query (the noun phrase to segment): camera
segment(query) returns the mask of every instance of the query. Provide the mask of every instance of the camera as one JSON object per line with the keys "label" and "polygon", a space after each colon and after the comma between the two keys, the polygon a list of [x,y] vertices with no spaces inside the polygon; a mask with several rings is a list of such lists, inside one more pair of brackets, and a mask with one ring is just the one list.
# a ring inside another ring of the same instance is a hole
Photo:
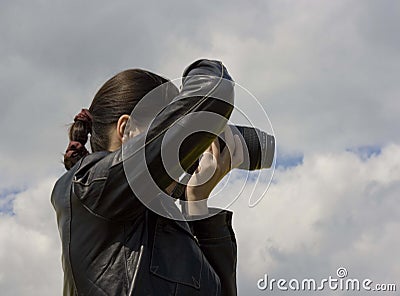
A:
{"label": "camera", "polygon": [[[255,128],[245,126],[227,125],[231,128],[233,135],[239,135],[243,146],[244,161],[238,168],[252,171],[271,167],[273,162],[275,150],[275,137]],[[220,151],[222,151],[226,145],[224,139],[224,133],[222,133],[218,138],[220,146]]]}
{"label": "camera", "polygon": [[[275,137],[266,133],[256,128],[245,126],[228,125],[231,129],[233,135],[239,135],[239,137],[243,146],[243,153],[244,159],[242,164],[237,168],[252,171],[271,167],[273,162],[275,151]],[[181,184],[177,184],[172,194],[173,197],[183,200],[185,199],[184,194],[186,185]],[[199,164],[199,159],[193,165],[186,170],[186,174],[181,181],[189,181],[190,177],[195,171]],[[218,137],[221,153],[226,145],[224,138],[224,133],[221,133]]]}

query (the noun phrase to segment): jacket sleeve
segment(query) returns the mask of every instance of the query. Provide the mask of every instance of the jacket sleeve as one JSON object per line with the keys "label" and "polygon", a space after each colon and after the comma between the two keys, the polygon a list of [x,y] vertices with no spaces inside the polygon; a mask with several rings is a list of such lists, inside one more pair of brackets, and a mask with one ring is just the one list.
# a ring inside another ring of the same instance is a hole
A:
{"label": "jacket sleeve", "polygon": [[[183,73],[182,89],[178,96],[157,115],[151,125],[147,134],[145,147],[146,167],[158,186],[163,189],[173,182],[171,175],[179,175],[181,166],[185,171],[192,165],[225,127],[233,109],[234,99],[234,82],[221,62],[206,60],[199,60],[190,65]],[[166,163],[162,158],[161,149],[167,150],[164,155],[176,153],[176,143],[183,138],[185,139],[179,147],[179,162]],[[208,131],[200,131],[204,128]],[[168,167],[168,174],[165,168]]]}
{"label": "jacket sleeve", "polygon": [[214,209],[209,209],[210,212],[218,212],[218,213],[205,219],[192,221],[190,222],[192,231],[197,238],[203,253],[220,278],[222,296],[232,296],[237,295],[236,275],[237,257],[237,247],[235,235],[232,226],[232,212],[226,210]]}
{"label": "jacket sleeve", "polygon": [[[90,161],[84,159],[80,165],[73,183],[73,191],[88,210],[101,217],[120,220],[133,219],[143,211],[143,196],[151,198],[153,195],[151,189],[156,187],[164,191],[174,180],[170,175],[170,171],[174,172],[190,167],[223,129],[233,109],[234,84],[222,62],[202,59],[193,63],[184,71],[181,90],[178,95],[157,114],[149,127],[148,131],[129,140],[126,146],[103,158],[97,163],[90,166]],[[191,134],[182,144],[179,148],[179,161],[168,168],[168,173],[164,165],[161,151],[163,147],[171,147],[196,124],[201,123],[201,112],[216,114],[220,117],[214,122],[211,132],[199,132]],[[147,176],[151,175],[151,181]],[[85,157],[90,159],[91,155]]]}

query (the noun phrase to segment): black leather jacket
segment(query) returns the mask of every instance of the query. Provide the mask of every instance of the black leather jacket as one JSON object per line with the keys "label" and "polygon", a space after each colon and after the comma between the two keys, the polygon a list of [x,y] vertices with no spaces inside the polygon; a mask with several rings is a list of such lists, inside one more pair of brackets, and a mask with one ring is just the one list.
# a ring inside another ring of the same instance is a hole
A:
{"label": "black leather jacket", "polygon": [[[59,179],[53,189],[51,200],[56,212],[59,231],[62,243],[62,264],[64,272],[64,295],[236,295],[236,239],[231,225],[232,213],[224,210],[213,216],[202,220],[187,222],[164,218],[148,209],[133,193],[128,183],[123,166],[121,149],[113,152],[96,152],[85,157]],[[160,115],[161,119],[152,125],[149,134],[162,138],[166,125],[180,114],[205,110],[218,113],[229,119],[233,105],[233,84],[223,91],[228,95],[227,104],[213,99],[212,95],[206,96],[199,96],[200,89],[210,94],[221,86],[217,81],[223,78],[231,80],[222,63],[216,61],[200,60],[188,67],[184,74],[183,86],[179,96],[185,95],[192,98],[181,100],[177,106],[163,111]],[[189,155],[182,166],[186,168],[196,161],[202,151],[192,151],[188,145],[181,153]],[[156,165],[159,160],[159,151],[157,141],[152,141],[152,152],[147,159],[150,164]],[[192,140],[206,148],[214,138],[203,134],[197,134]],[[156,177],[163,189],[168,183],[168,178],[164,178],[163,171]],[[221,130],[223,124],[216,129]]]}

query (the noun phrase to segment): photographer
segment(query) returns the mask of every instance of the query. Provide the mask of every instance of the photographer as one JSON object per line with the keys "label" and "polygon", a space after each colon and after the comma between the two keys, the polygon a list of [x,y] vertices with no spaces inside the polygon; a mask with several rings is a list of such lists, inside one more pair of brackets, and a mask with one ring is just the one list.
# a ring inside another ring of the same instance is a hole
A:
{"label": "photographer", "polygon": [[[133,143],[143,136],[146,125],[136,118],[129,118],[132,111],[144,96],[169,80],[147,71],[141,70],[128,70],[118,74],[106,82],[97,93],[89,109],[83,109],[75,118],[69,132],[70,142],[64,157],[64,163],[67,171],[56,183],[53,190],[51,200],[56,211],[59,230],[62,243],[62,262],[64,273],[64,295],[236,295],[236,242],[231,223],[232,213],[224,210],[208,209],[204,202],[212,190],[230,169],[239,165],[244,159],[239,137],[231,132],[228,127],[225,131],[225,141],[230,150],[226,147],[221,151],[216,135],[222,132],[233,109],[233,82],[222,63],[208,60],[199,60],[190,65],[184,72],[181,92],[171,90],[176,96],[157,116],[149,126],[146,136],[146,164],[161,190],[169,194],[173,193],[176,183],[165,171],[161,157],[161,143],[167,146],[173,143],[179,135],[175,134],[165,137],[166,132],[180,118],[188,114],[205,111],[219,114],[223,119],[215,126],[214,135],[209,133],[194,133],[187,143],[183,144],[179,152],[183,169],[189,169],[201,156],[200,163],[185,190],[185,199],[189,201],[187,214],[207,217],[188,222],[169,219],[151,211],[136,195],[124,170],[122,144],[128,141]],[[129,176],[139,176],[144,168],[139,164],[131,168]],[[125,132],[129,119],[137,125],[127,137]],[[89,133],[92,153],[88,152],[85,147]],[[182,130],[190,126],[190,121],[181,121]],[[200,181],[211,171],[211,176],[205,183]],[[223,96],[225,100],[215,99],[214,95]]]}

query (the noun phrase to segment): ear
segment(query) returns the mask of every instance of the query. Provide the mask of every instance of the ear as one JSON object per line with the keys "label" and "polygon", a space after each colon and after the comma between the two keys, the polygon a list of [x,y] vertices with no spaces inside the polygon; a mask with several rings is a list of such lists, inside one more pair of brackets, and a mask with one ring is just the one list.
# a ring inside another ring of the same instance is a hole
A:
{"label": "ear", "polygon": [[117,124],[117,134],[118,140],[122,143],[123,138],[126,126],[127,126],[128,121],[130,117],[129,115],[125,114],[119,117]]}

